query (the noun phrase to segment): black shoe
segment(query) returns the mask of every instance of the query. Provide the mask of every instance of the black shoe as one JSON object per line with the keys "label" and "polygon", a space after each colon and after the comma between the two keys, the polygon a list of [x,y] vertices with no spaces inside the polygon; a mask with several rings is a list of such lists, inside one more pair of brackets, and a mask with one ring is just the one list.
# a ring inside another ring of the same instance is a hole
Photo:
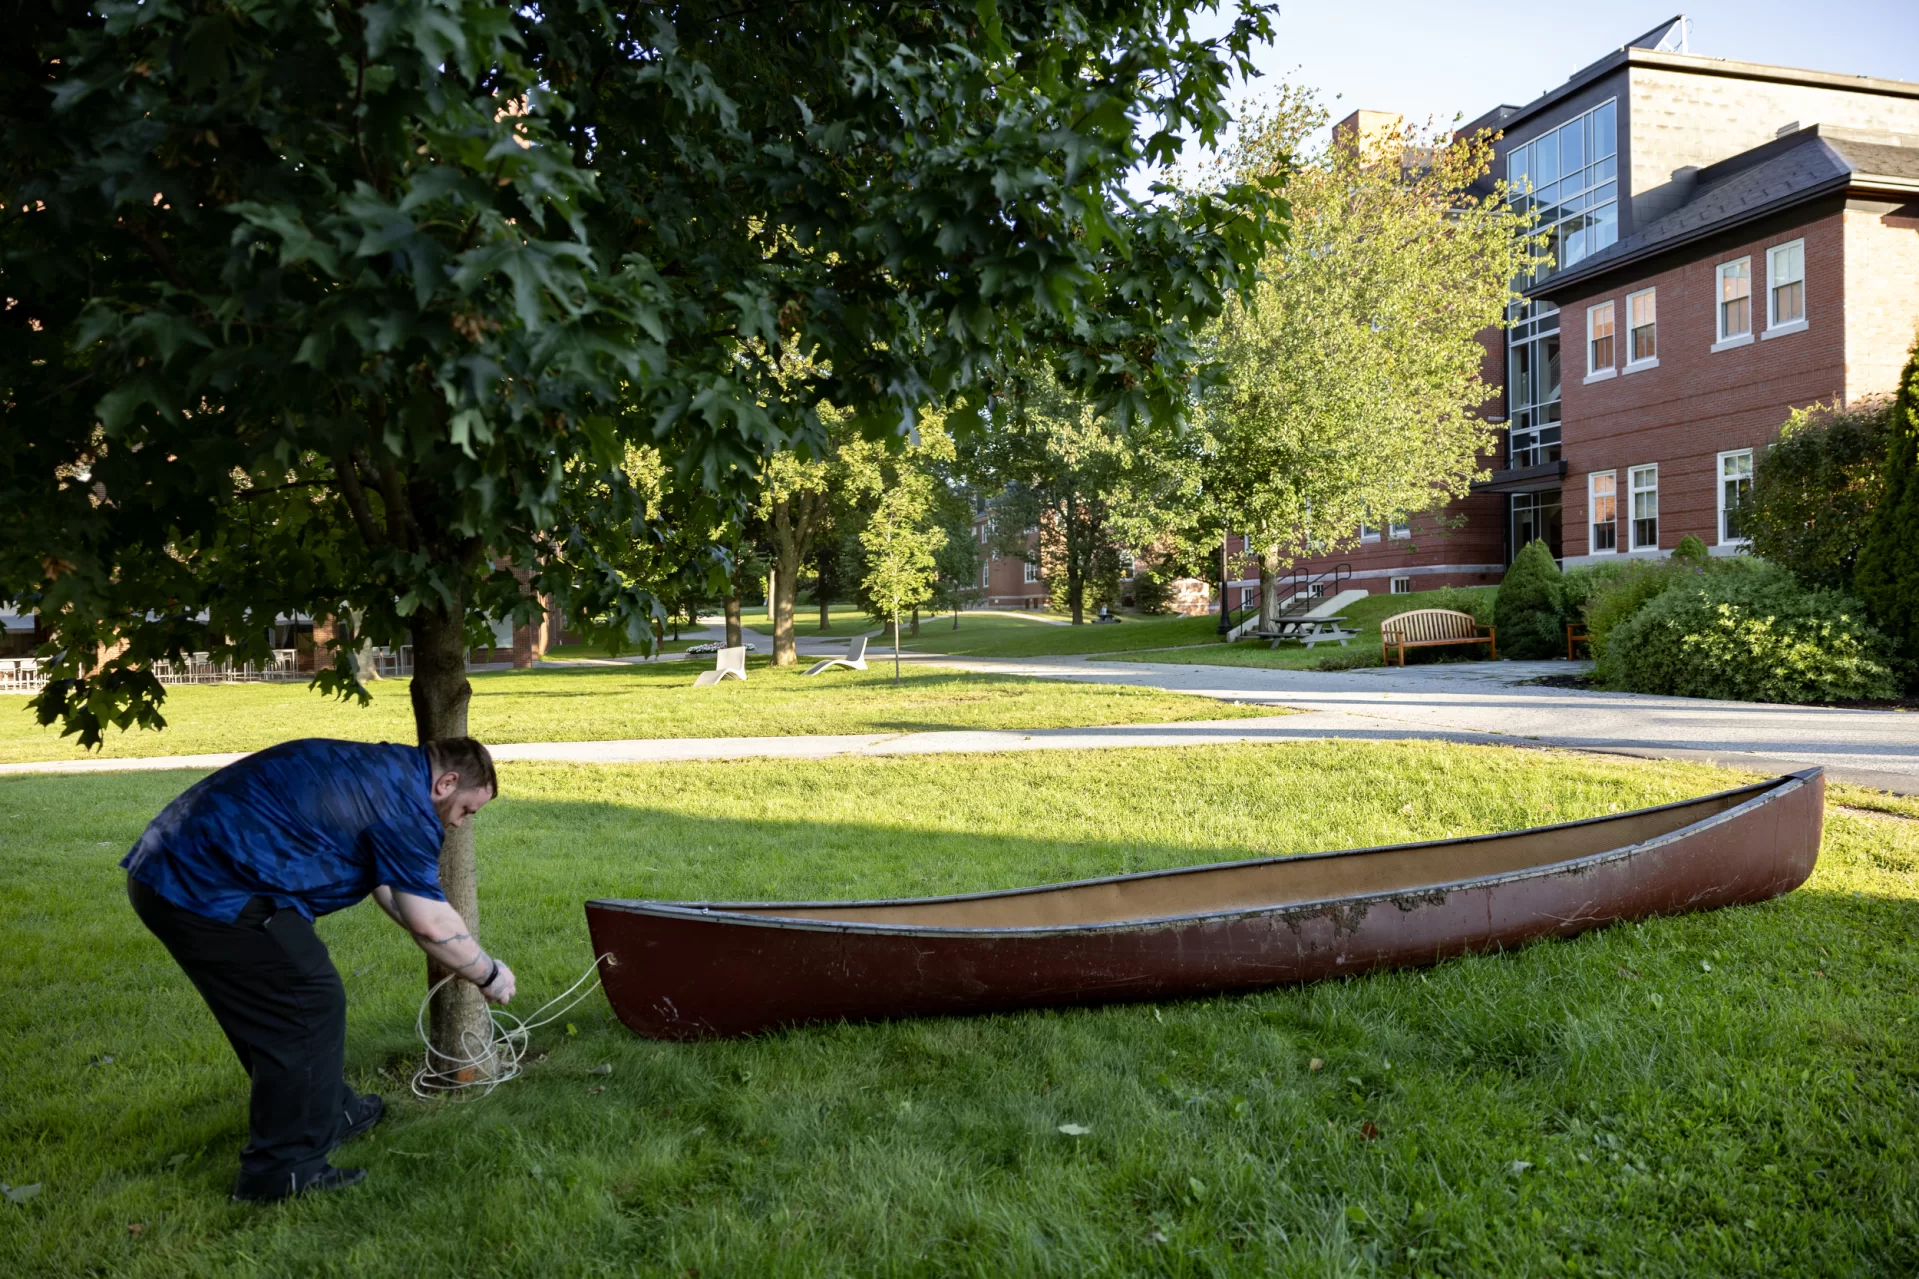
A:
{"label": "black shoe", "polygon": [[234,1203],[268,1204],[282,1201],[299,1194],[348,1188],[367,1179],[366,1169],[346,1169],[323,1165],[318,1171],[303,1177],[290,1173],[275,1179],[249,1178],[244,1172],[231,1197]]}
{"label": "black shoe", "polygon": [[347,1124],[336,1144],[335,1148],[355,1139],[373,1127],[383,1117],[385,1110],[383,1098],[376,1094],[354,1095],[354,1100],[348,1103],[345,1109]]}

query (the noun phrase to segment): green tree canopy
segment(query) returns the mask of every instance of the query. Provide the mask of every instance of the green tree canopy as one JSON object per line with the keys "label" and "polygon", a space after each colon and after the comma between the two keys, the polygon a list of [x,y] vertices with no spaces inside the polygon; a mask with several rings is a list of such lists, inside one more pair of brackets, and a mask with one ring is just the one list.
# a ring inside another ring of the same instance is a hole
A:
{"label": "green tree canopy", "polygon": [[1481,331],[1504,322],[1513,282],[1531,266],[1538,244],[1506,206],[1503,183],[1483,184],[1492,156],[1490,137],[1421,137],[1396,128],[1375,136],[1337,137],[1321,154],[1295,160],[1302,139],[1325,121],[1324,113],[1295,90],[1246,127],[1245,138],[1228,162],[1242,178],[1288,170],[1292,223],[1288,240],[1265,258],[1260,283],[1245,301],[1233,300],[1216,328],[1212,351],[1228,371],[1204,402],[1208,450],[1205,484],[1210,511],[1259,553],[1268,587],[1262,606],[1274,609],[1277,572],[1298,557],[1356,543],[1361,527],[1435,508],[1464,495],[1497,437],[1481,409],[1499,390],[1481,381]]}
{"label": "green tree canopy", "polygon": [[1909,688],[1919,686],[1919,537],[1914,536],[1919,524],[1919,345],[1917,341],[1900,376],[1887,433],[1883,492],[1872,515],[1868,535],[1856,558],[1855,586],[1869,608],[1876,624],[1898,644]]}

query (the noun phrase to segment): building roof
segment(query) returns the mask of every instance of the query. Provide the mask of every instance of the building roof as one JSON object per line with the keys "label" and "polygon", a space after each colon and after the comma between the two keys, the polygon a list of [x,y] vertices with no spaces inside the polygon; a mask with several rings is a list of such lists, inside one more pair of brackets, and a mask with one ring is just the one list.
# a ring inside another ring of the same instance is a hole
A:
{"label": "building roof", "polygon": [[1565,293],[1592,278],[1773,213],[1835,193],[1850,192],[1919,196],[1919,136],[1877,133],[1814,124],[1698,171],[1691,194],[1683,204],[1605,249],[1550,277],[1528,292],[1547,298]]}

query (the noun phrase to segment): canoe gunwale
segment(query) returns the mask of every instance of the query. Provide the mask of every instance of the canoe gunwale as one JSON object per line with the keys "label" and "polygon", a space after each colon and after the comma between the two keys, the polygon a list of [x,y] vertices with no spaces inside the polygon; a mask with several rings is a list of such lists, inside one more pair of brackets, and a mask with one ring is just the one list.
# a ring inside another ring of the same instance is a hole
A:
{"label": "canoe gunwale", "polygon": [[[957,938],[1066,936],[1187,926],[1200,922],[1291,914],[1310,915],[1353,905],[1390,903],[1410,896],[1495,887],[1602,865],[1682,840],[1776,802],[1816,779],[1824,770],[1815,767],[1739,787],[1666,804],[1561,823],[1457,838],[1259,858],[1123,874],[1038,886],[929,897],[795,902],[711,902],[605,898],[589,900],[587,907],[674,919],[795,931]],[[867,908],[976,901],[1123,882],[1349,856],[1484,843],[1644,816],[1743,793],[1749,797],[1726,809],[1654,837],[1573,858],[1500,873],[1434,883],[1411,884],[1389,890],[1229,909],[1070,924],[988,927],[841,921],[752,913],[742,908]]]}

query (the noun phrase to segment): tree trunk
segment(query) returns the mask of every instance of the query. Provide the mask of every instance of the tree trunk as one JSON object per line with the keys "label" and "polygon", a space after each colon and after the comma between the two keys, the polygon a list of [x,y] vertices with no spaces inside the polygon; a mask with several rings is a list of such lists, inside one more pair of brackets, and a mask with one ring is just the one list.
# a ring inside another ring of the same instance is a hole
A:
{"label": "tree trunk", "polygon": [[911,612],[910,631],[911,636],[917,638],[920,634],[920,618],[918,605],[914,605]]}
{"label": "tree trunk", "polygon": [[1262,550],[1259,555],[1261,616],[1261,629],[1271,630],[1276,626],[1280,608],[1280,578],[1279,550],[1276,545]]}
{"label": "tree trunk", "polygon": [[957,604],[954,609],[953,624],[953,629],[959,629],[960,617],[960,608]]}
{"label": "tree trunk", "polygon": [[824,633],[830,630],[830,604],[828,600],[824,580],[822,577],[819,588],[820,596],[818,604],[819,612],[819,630]]}
{"label": "tree trunk", "polygon": [[741,597],[736,593],[726,597],[724,601],[725,629],[725,644],[729,647],[739,647],[743,642],[741,611]]}
{"label": "tree trunk", "polygon": [[[414,665],[410,694],[419,744],[466,735],[471,689],[465,673],[462,628],[464,603],[457,595],[449,612],[418,612],[412,622]],[[455,979],[433,997],[430,1013],[428,1068],[467,1081],[488,1077],[495,1070],[492,1059],[456,1066],[491,1041],[491,1024],[484,999],[472,984]],[[439,860],[439,882],[447,900],[478,940],[479,927],[473,821],[445,833]],[[430,959],[426,965],[429,984],[438,982],[448,974]]]}
{"label": "tree trunk", "polygon": [[794,607],[806,533],[791,501],[783,499],[773,503],[772,530],[775,560],[769,602],[773,631],[772,666],[779,667],[796,665],[798,660],[794,632]]}

